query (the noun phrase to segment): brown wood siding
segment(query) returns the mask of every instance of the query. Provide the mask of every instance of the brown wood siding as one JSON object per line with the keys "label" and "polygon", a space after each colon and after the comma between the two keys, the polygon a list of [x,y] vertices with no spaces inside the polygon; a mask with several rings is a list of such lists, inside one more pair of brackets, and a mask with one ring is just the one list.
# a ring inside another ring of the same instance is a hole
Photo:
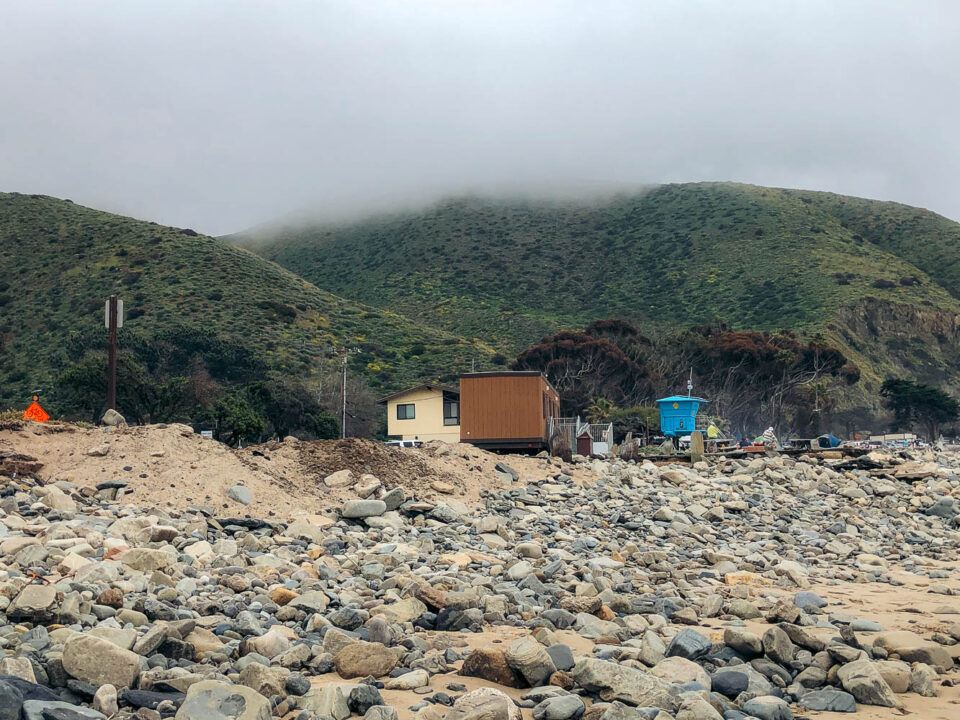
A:
{"label": "brown wood siding", "polygon": [[548,424],[543,412],[555,413],[559,406],[559,399],[542,377],[528,376],[495,375],[486,377],[461,377],[461,441],[509,439],[520,440],[537,439],[546,441]]}

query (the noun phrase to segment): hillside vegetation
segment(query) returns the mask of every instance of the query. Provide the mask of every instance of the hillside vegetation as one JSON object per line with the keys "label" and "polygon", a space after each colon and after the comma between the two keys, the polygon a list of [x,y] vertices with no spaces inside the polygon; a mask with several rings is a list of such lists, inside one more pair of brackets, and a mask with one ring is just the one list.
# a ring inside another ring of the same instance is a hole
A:
{"label": "hillside vegetation", "polygon": [[[904,206],[866,201],[849,206],[838,196],[723,183],[663,186],[643,194],[583,205],[521,202],[473,198],[445,201],[416,214],[382,216],[348,226],[287,228],[231,238],[236,242],[258,244],[258,252],[330,291],[427,321],[462,334],[484,336],[514,350],[527,344],[546,330],[616,314],[649,325],[678,326],[720,318],[740,329],[819,328],[834,308],[868,297],[908,304],[949,304],[960,291],[960,279],[939,270],[936,255],[960,252],[960,226],[934,215],[911,229],[899,225],[891,212]],[[937,272],[950,287],[939,286],[925,271]]]}
{"label": "hillside vegetation", "polygon": [[[172,228],[94,210],[50,197],[0,193],[0,407],[21,406],[31,393],[39,389],[47,406],[57,411],[57,378],[88,351],[104,348],[103,307],[106,296],[117,292],[125,302],[126,322],[120,333],[120,347],[169,347],[171,352],[193,348],[229,382],[232,374],[275,373],[298,377],[311,377],[334,347],[357,348],[349,363],[375,387],[394,390],[421,378],[439,377],[467,369],[474,358],[489,358],[490,350],[437,329],[418,325],[387,310],[366,306],[319,289],[288,271],[249,252],[186,229]],[[190,360],[189,354],[175,362],[178,370]]]}

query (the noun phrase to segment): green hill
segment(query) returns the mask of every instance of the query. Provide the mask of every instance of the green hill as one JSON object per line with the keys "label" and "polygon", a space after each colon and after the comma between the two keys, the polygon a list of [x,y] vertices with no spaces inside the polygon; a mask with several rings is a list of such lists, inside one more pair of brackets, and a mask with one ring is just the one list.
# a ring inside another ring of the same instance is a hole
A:
{"label": "green hill", "polygon": [[108,294],[118,293],[125,302],[126,320],[119,344],[166,338],[173,346],[187,339],[211,352],[232,353],[233,362],[293,376],[308,376],[316,371],[321,358],[334,347],[355,347],[360,351],[350,356],[351,367],[367,376],[373,386],[392,390],[422,378],[434,378],[465,370],[474,358],[489,358],[491,350],[438,329],[418,325],[387,310],[366,306],[321,290],[261,257],[190,230],[165,227],[75,205],[70,201],[35,195],[0,194],[0,408],[23,405],[31,391],[42,390],[46,403],[56,410],[55,380],[85,346],[104,346],[103,305]]}
{"label": "green hill", "polygon": [[586,203],[520,201],[471,197],[443,201],[423,210],[378,216],[353,224],[273,226],[230,237],[327,290],[464,336],[480,338],[511,354],[557,328],[580,326],[599,317],[620,317],[633,320],[650,334],[719,318],[739,329],[790,329],[807,336],[822,332],[838,341],[864,369],[866,386],[874,386],[884,374],[903,371],[930,380],[954,380],[960,353],[952,320],[960,311],[960,225],[930,212],[900,205],[820,193],[725,183],[664,185],[645,192]]}

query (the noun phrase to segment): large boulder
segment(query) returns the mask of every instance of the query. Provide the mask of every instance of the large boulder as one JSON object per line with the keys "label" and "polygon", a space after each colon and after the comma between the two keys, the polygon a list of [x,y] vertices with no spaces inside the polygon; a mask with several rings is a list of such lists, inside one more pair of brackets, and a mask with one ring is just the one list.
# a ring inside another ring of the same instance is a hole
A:
{"label": "large boulder", "polygon": [[825,688],[804,694],[798,701],[796,705],[805,710],[850,713],[856,712],[856,702],[854,696],[848,693],[834,688]]}
{"label": "large boulder", "polygon": [[176,720],[271,720],[270,701],[249,687],[210,680],[204,680],[191,685],[187,691],[186,698],[175,716]]}
{"label": "large boulder", "polygon": [[501,649],[485,648],[479,648],[474,650],[465,658],[459,671],[460,676],[473,677],[478,677],[497,684],[509,687],[521,687],[521,681],[508,663],[505,652]]}
{"label": "large boulder", "polygon": [[511,643],[504,654],[508,664],[533,687],[546,684],[550,677],[556,670],[555,664],[542,646],[533,636],[529,635],[518,639]]}
{"label": "large boulder", "polygon": [[346,679],[371,676],[380,677],[387,675],[397,664],[398,660],[396,652],[380,643],[364,642],[355,642],[341,649],[334,658],[335,669],[340,676]]}
{"label": "large boulder", "polygon": [[126,688],[133,687],[140,673],[140,656],[132,651],[121,648],[106,640],[89,635],[76,635],[67,640],[64,646],[62,660],[64,670],[73,677],[96,686],[110,684],[118,688]]}
{"label": "large boulder", "polygon": [[710,677],[703,667],[696,663],[681,657],[670,657],[659,662],[650,670],[650,674],[671,683],[683,684],[694,682],[699,684],[709,691],[711,687],[711,681]]}
{"label": "large boulder", "polygon": [[24,587],[16,597],[6,613],[10,618],[16,620],[28,620],[37,624],[44,624],[52,622],[55,618],[57,610],[57,595],[56,588],[51,585],[32,584]]}
{"label": "large boulder", "polygon": [[506,694],[494,688],[484,687],[460,696],[455,702],[452,709],[445,715],[444,720],[521,720],[521,711]]}
{"label": "large boulder", "polygon": [[782,699],[774,696],[761,696],[751,699],[744,703],[741,708],[743,712],[760,720],[792,720],[794,716],[789,704]]}
{"label": "large boulder", "polygon": [[670,691],[670,684],[661,679],[636,669],[593,658],[589,658],[579,661],[571,673],[574,679],[581,687],[590,692],[597,692],[602,700],[607,701],[619,700],[632,705],[643,707],[657,706],[673,713],[677,706],[677,699]]}
{"label": "large boulder", "polygon": [[887,707],[900,707],[901,703],[881,675],[876,665],[865,658],[842,665],[838,671],[838,676],[843,688],[853,696],[859,703]]}

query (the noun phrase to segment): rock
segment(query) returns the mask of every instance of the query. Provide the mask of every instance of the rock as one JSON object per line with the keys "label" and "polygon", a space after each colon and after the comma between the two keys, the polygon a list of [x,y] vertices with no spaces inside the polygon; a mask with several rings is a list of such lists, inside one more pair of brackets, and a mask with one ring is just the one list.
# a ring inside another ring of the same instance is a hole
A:
{"label": "rock", "polygon": [[497,684],[509,687],[521,687],[520,680],[508,663],[505,652],[499,649],[479,648],[470,652],[465,659],[459,671],[460,675],[468,677],[478,677]]}
{"label": "rock", "polygon": [[837,674],[843,688],[853,696],[857,702],[870,705],[876,705],[886,707],[901,707],[900,703],[891,689],[884,680],[876,666],[867,659],[861,659],[846,664],[841,667]]}
{"label": "rock", "polygon": [[577,683],[587,691],[598,692],[603,701],[619,700],[636,706],[647,707],[655,706],[671,712],[677,709],[677,701],[670,691],[670,685],[662,680],[636,669],[599,659],[591,658],[579,661],[571,673]]}
{"label": "rock", "polygon": [[827,601],[817,594],[810,591],[799,591],[794,596],[794,604],[802,610],[806,610],[823,608],[827,605]]}
{"label": "rock", "polygon": [[300,707],[312,713],[315,717],[326,718],[332,718],[336,720],[346,720],[352,713],[340,688],[332,684],[328,684],[318,688],[314,688],[301,698]]}
{"label": "rock", "polygon": [[747,701],[740,707],[744,712],[761,720],[792,720],[793,714],[788,704],[783,699],[776,697],[767,695],[754,698]]}
{"label": "rock", "polygon": [[17,620],[29,620],[36,623],[49,623],[55,619],[57,610],[57,591],[53,585],[46,585],[32,584],[24,587],[14,600],[7,612],[9,618]]}
{"label": "rock", "polygon": [[856,702],[853,695],[833,688],[824,688],[824,689],[812,691],[803,695],[797,702],[798,706],[805,710],[829,712],[856,713]]}
{"label": "rock", "polygon": [[165,569],[176,562],[176,558],[173,554],[161,549],[145,548],[134,548],[125,552],[121,558],[121,562],[132,569],[147,573]]}
{"label": "rock", "polygon": [[735,698],[741,693],[747,690],[749,683],[749,678],[747,674],[739,671],[735,667],[722,669],[710,677],[711,685],[707,686],[712,691],[723,695],[729,698]]}
{"label": "rock", "polygon": [[34,700],[24,701],[21,711],[22,720],[107,720],[103,714],[95,710],[65,702],[49,702]]}
{"label": "rock", "polygon": [[893,692],[898,694],[907,692],[910,686],[911,668],[905,663],[901,661],[881,660],[877,660],[875,664],[881,676]]}
{"label": "rock", "polygon": [[421,601],[415,597],[410,597],[389,605],[385,605],[375,608],[370,611],[371,615],[382,617],[391,623],[402,623],[411,622],[419,617],[427,611],[427,606]]}
{"label": "rock", "polygon": [[345,679],[360,677],[381,677],[390,673],[397,663],[396,653],[389,648],[378,643],[362,642],[357,642],[346,646],[337,653],[334,659],[335,667],[338,674]]}
{"label": "rock", "polygon": [[90,457],[105,457],[110,452],[111,446],[108,442],[104,442],[87,450],[85,454]]}
{"label": "rock", "polygon": [[[429,675],[425,669],[418,669],[403,674],[397,677],[391,678],[385,682],[385,688],[391,690],[412,690],[421,687],[425,687],[429,685]],[[460,675],[467,675],[461,672]]]}
{"label": "rock", "polygon": [[0,720],[19,720],[20,716],[20,712],[24,699],[23,694],[12,684],[0,680]]}
{"label": "rock", "polygon": [[700,684],[707,690],[711,689],[711,678],[704,669],[696,663],[681,657],[669,657],[659,662],[650,670],[650,674],[671,683],[682,684],[693,682]]}
{"label": "rock", "polygon": [[690,660],[695,660],[707,654],[710,650],[712,645],[709,639],[699,632],[690,628],[686,628],[677,633],[668,644],[666,651],[666,657],[681,657]]}
{"label": "rock", "polygon": [[592,596],[573,596],[562,599],[560,603],[561,608],[575,614],[580,613],[596,614],[602,608],[602,600],[597,595]]}
{"label": "rock", "polygon": [[386,505],[382,500],[370,499],[365,500],[352,500],[348,501],[342,506],[341,513],[344,518],[357,519],[380,516],[386,512]]}
{"label": "rock", "polygon": [[571,649],[566,644],[558,643],[544,648],[558,671],[570,671],[575,665],[575,660]]}
{"label": "rock", "polygon": [[240,673],[238,683],[245,686],[268,698],[273,695],[284,694],[286,683],[285,672],[279,668],[269,667],[256,663],[250,663]]}
{"label": "rock", "polygon": [[347,701],[348,706],[353,713],[363,715],[372,707],[385,704],[377,688],[371,685],[361,683],[353,688],[350,692]]}
{"label": "rock", "polygon": [[794,658],[796,649],[786,632],[779,627],[771,627],[764,634],[762,638],[762,642],[764,653],[775,662],[782,665],[788,665]]}
{"label": "rock", "polygon": [[397,720],[398,716],[396,709],[389,706],[382,705],[380,706],[373,706],[364,714],[364,720]]}
{"label": "rock", "polygon": [[747,657],[755,657],[763,654],[763,645],[760,637],[753,633],[739,628],[728,627],[724,631],[723,639],[725,644],[737,652]]}
{"label": "rock", "polygon": [[229,498],[244,505],[249,505],[252,500],[252,492],[248,487],[241,485],[234,485],[227,489],[226,493]]}
{"label": "rock", "polygon": [[30,659],[25,657],[5,657],[0,659],[0,676],[13,677],[19,678],[30,683],[36,683],[37,679]]}
{"label": "rock", "polygon": [[93,709],[109,717],[116,715],[119,710],[117,689],[112,685],[107,684],[99,686],[94,696],[92,705]]}
{"label": "rock", "polygon": [[494,688],[484,687],[461,695],[454,703],[452,709],[444,716],[444,720],[521,720],[520,710],[506,694]]}
{"label": "rock", "polygon": [[131,651],[120,648],[105,640],[89,635],[77,635],[67,640],[64,646],[62,662],[64,670],[73,677],[96,686],[110,684],[118,688],[133,687],[140,673],[140,656]]}
{"label": "rock", "polygon": [[101,424],[109,426],[113,426],[126,425],[126,421],[123,415],[111,408],[112,409],[107,409],[101,418]]}
{"label": "rock", "polygon": [[531,636],[526,636],[516,640],[509,645],[505,653],[507,664],[528,682],[533,687],[546,684],[556,668],[543,646]]}
{"label": "rock", "polygon": [[191,685],[187,691],[185,700],[176,714],[176,720],[271,720],[270,703],[266,698],[249,688],[239,685],[234,685],[212,680],[204,680]]}
{"label": "rock", "polygon": [[323,482],[327,487],[336,488],[345,487],[354,484],[355,480],[353,472],[347,468],[333,473],[325,477]]}
{"label": "rock", "polygon": [[945,519],[950,519],[960,515],[960,502],[953,498],[943,497],[938,500],[925,511],[927,515],[939,517]]}
{"label": "rock", "polygon": [[534,720],[576,720],[585,712],[585,706],[582,700],[576,695],[563,695],[545,699],[534,707],[532,713]]}
{"label": "rock", "polygon": [[939,670],[944,672],[952,667],[953,660],[949,652],[942,646],[926,640],[915,633],[908,631],[892,631],[879,634],[873,639],[873,644],[882,648],[890,654],[895,654],[908,663],[919,662],[933,666]]}
{"label": "rock", "polygon": [[913,692],[925,697],[936,697],[937,693],[935,684],[937,680],[937,674],[934,668],[924,663],[916,662],[912,667],[909,685],[909,691]]}

